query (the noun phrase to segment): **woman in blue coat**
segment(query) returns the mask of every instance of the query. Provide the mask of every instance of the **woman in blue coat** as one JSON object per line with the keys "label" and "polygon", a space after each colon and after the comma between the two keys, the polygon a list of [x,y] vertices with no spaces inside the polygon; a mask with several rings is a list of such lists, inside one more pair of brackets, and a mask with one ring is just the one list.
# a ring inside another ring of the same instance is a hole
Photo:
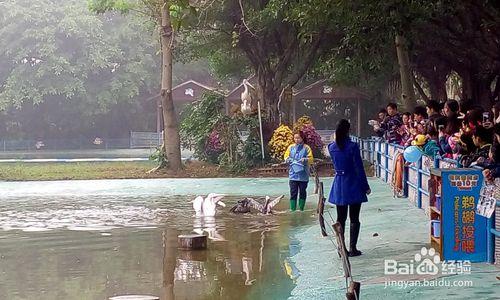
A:
{"label": "woman in blue coat", "polygon": [[359,147],[355,142],[352,142],[349,136],[350,124],[347,120],[341,119],[338,124],[335,133],[335,139],[328,147],[335,171],[335,176],[329,198],[330,203],[336,205],[337,215],[337,220],[341,225],[345,233],[345,222],[349,211],[350,227],[349,256],[358,256],[362,254],[356,247],[360,229],[359,215],[362,203],[368,201],[367,197],[371,192],[364,169]]}

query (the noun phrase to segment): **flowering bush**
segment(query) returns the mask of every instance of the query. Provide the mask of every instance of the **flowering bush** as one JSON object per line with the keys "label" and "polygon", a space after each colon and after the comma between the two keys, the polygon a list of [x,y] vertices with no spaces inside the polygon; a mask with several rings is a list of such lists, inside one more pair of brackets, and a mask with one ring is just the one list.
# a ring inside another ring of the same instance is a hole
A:
{"label": "flowering bush", "polygon": [[222,152],[223,151],[223,147],[219,132],[216,128],[210,134],[207,140],[207,142],[206,149],[209,154],[218,154]]}
{"label": "flowering bush", "polygon": [[243,148],[243,158],[246,163],[249,167],[254,167],[260,164],[262,160],[261,146],[260,141],[259,134],[257,130],[252,130],[244,143]]}
{"label": "flowering bush", "polygon": [[314,125],[311,118],[307,116],[302,116],[296,121],[293,127],[293,132],[302,131],[303,128],[308,125],[312,126]]}
{"label": "flowering bush", "polygon": [[[213,155],[221,153],[214,153],[209,157],[207,156],[212,150],[217,151],[218,147],[217,139],[222,140],[216,135],[221,132],[217,129],[217,125],[224,116],[222,112],[224,107],[224,97],[214,93],[207,93],[202,95],[201,100],[190,103],[184,108],[181,114],[180,131],[180,135],[182,146],[187,149],[194,150],[194,155],[198,160],[216,162]],[[209,141],[210,136],[212,136],[212,141]],[[209,152],[207,147],[211,147]]]}
{"label": "flowering bush", "polygon": [[305,137],[306,140],[304,142],[314,149],[321,149],[324,145],[320,135],[319,135],[314,126],[310,125],[307,125],[302,128],[302,132],[304,133]]}
{"label": "flowering bush", "polygon": [[323,157],[322,151],[324,144],[320,136],[316,130],[310,117],[306,116],[301,116],[294,125],[294,132],[301,131],[305,136],[305,143],[310,146],[313,152],[314,157],[319,158]]}
{"label": "flowering bush", "polygon": [[278,160],[282,160],[285,152],[290,145],[293,144],[293,133],[289,126],[284,125],[280,125],[274,132],[271,139],[269,143],[269,147],[270,153],[273,158]]}

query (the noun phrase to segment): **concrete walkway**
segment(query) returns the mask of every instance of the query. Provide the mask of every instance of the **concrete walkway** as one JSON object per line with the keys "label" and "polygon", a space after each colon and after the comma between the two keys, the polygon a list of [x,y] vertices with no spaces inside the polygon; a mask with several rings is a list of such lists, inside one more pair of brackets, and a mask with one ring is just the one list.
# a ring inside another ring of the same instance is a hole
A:
{"label": "concrete walkway", "polygon": [[[361,299],[465,299],[469,298],[482,299],[500,299],[500,281],[496,277],[500,275],[500,269],[490,264],[472,264],[471,270],[472,274],[455,275],[446,277],[422,277],[398,275],[389,277],[384,274],[384,259],[392,259],[408,264],[424,246],[429,247],[428,218],[423,211],[410,205],[406,199],[394,199],[389,187],[377,179],[370,179],[372,193],[367,204],[363,205],[361,212],[361,235],[358,247],[364,254],[351,260],[354,279],[361,282]],[[321,237],[319,225],[299,227],[291,236],[293,246],[300,250],[290,258],[298,277],[290,299],[345,299],[345,282],[340,260],[330,239]],[[451,284],[472,284],[472,287],[435,286],[407,286],[405,289],[403,279],[412,284]],[[327,222],[331,224],[329,212],[334,219],[336,215],[334,208],[328,208],[325,213]],[[399,281],[392,286],[385,287],[386,280]]]}

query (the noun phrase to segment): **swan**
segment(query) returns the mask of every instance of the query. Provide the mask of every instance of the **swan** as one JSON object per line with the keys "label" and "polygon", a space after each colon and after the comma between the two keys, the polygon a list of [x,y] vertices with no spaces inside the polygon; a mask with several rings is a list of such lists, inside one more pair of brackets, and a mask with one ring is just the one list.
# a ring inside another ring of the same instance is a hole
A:
{"label": "swan", "polygon": [[195,210],[195,213],[197,217],[203,216],[203,212],[202,208],[204,200],[205,199],[201,196],[197,196],[193,201],[191,201],[193,205],[193,209]]}
{"label": "swan", "polygon": [[205,199],[201,196],[196,197],[191,203],[193,203],[193,208],[195,213],[197,217],[214,217],[216,212],[217,204],[226,208],[226,204],[220,200],[225,196],[213,193],[210,193]]}
{"label": "swan", "polygon": [[216,205],[219,205],[225,207],[225,204],[220,200],[225,196],[220,194],[210,193],[205,199],[201,196],[196,197],[192,202],[193,208],[197,217],[208,216],[206,217],[211,217],[215,216],[216,210]]}
{"label": "swan", "polygon": [[243,114],[247,115],[251,113],[252,111],[252,96],[249,87],[255,90],[255,88],[249,83],[247,79],[244,79],[243,82],[244,90],[242,94],[241,95],[242,104],[241,105],[241,110]]}
{"label": "swan", "polygon": [[215,216],[216,212],[216,206],[219,205],[225,207],[226,205],[220,200],[225,196],[223,195],[212,193],[211,193],[204,199],[202,207],[203,212],[203,216],[211,217]]}

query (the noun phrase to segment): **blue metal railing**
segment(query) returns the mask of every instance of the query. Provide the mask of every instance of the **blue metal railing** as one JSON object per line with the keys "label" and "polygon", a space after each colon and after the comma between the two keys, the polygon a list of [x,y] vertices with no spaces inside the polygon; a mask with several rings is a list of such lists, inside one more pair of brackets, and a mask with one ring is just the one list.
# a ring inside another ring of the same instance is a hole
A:
{"label": "blue metal railing", "polygon": [[[428,205],[429,191],[426,183],[430,176],[430,168],[457,168],[461,167],[460,163],[456,160],[445,158],[437,157],[433,160],[425,156],[416,163],[404,167],[403,178],[403,195],[408,198],[419,208],[426,209]],[[391,177],[392,179],[392,168],[396,155],[404,151],[404,147],[394,144],[390,144],[379,138],[373,138],[363,139],[353,136],[353,140],[359,144],[360,149],[363,159],[367,160],[375,166],[375,176],[381,179],[388,184]],[[488,263],[494,263],[495,259],[495,238],[500,238],[500,231],[495,228],[495,214],[487,221],[487,231]],[[497,201],[497,207],[500,207],[500,201]],[[425,196],[427,201],[423,202]]]}

